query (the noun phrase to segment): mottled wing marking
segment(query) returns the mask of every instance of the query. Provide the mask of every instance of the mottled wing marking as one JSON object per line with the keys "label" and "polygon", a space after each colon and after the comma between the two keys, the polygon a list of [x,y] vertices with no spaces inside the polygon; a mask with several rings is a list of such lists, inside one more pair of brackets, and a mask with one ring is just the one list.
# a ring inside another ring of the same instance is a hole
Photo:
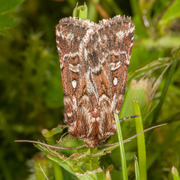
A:
{"label": "mottled wing marking", "polygon": [[65,121],[68,125],[69,124],[75,121],[76,121],[76,116],[77,116],[76,112],[78,108],[78,99],[77,99],[79,92],[79,87],[83,85],[80,82],[82,81],[81,63],[82,63],[80,49],[79,49],[81,44],[82,47],[82,42],[88,30],[93,24],[88,21],[79,21],[78,19],[74,18],[67,18],[60,20],[60,21],[56,28],[56,39],[59,58],[61,71],[61,75],[63,86],[64,99],[65,111]]}
{"label": "mottled wing marking", "polygon": [[116,131],[116,127],[114,117],[114,113],[119,113],[123,102],[125,88],[132,46],[134,34],[134,26],[130,18],[123,18],[117,15],[115,18],[108,20],[104,20],[99,23],[98,29],[91,37],[85,49],[88,52],[84,53],[85,59],[88,59],[87,67],[89,67],[89,69],[87,81],[94,90],[95,91],[88,91],[88,95],[90,102],[93,102],[93,113],[95,109],[99,114],[94,121],[90,121],[93,128],[91,132],[88,137],[88,140],[85,140],[86,144],[94,144],[97,138],[99,142],[107,138],[111,135]]}
{"label": "mottled wing marking", "polygon": [[[112,103],[111,101],[111,106],[113,109],[112,111],[117,114],[119,114],[123,101],[124,97],[124,93],[126,84],[127,77],[129,64],[131,55],[131,51],[133,43],[134,33],[134,29],[135,29],[134,25],[131,20],[131,18],[117,16],[112,19],[108,20],[104,20],[100,22],[100,26],[101,26],[104,32],[106,32],[107,42],[107,50],[108,48],[107,56],[109,68],[111,87],[112,96],[111,97]],[[100,36],[104,35],[102,34],[100,33]]]}

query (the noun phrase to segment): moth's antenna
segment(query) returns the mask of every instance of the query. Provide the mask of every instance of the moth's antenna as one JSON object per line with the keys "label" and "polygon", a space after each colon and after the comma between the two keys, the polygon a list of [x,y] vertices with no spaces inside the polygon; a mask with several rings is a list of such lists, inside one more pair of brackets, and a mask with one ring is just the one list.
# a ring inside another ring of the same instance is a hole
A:
{"label": "moth's antenna", "polygon": [[[168,125],[166,124],[168,123],[163,123],[165,124],[162,124],[150,127],[151,128],[148,128],[141,132],[123,141],[125,143],[126,143],[137,137],[139,135],[150,130],[161,127],[162,126]],[[118,141],[117,143],[105,144],[100,145],[102,146],[109,147],[109,146],[118,145],[119,143]]]}
{"label": "moth's antenna", "polygon": [[50,145],[39,141],[29,140],[16,140],[13,142],[20,142],[31,143],[40,145],[51,148],[55,149],[68,150],[74,150],[86,147],[86,145],[84,145],[76,147],[69,148],[65,147],[62,147]]}

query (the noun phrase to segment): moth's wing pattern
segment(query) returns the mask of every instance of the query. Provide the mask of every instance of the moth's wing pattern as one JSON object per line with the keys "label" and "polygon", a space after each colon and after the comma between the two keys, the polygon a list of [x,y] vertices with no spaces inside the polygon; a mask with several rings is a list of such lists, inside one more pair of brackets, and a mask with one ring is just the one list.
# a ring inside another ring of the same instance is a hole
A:
{"label": "moth's wing pattern", "polygon": [[[98,40],[98,45],[101,49],[101,54],[103,54],[99,59],[101,64],[102,70],[106,74],[106,78],[109,83],[110,90],[105,91],[101,92],[103,88],[99,87],[98,92],[99,99],[102,95],[102,93],[109,96],[111,100],[111,106],[113,114],[114,116],[114,113],[119,114],[123,101],[128,71],[129,63],[130,63],[131,51],[133,43],[134,35],[134,30],[135,28],[133,23],[130,19],[132,18],[126,17],[117,16],[113,18],[108,20],[102,20],[99,24],[100,28],[98,31],[98,36],[99,42]],[[106,84],[105,80],[103,80],[102,86]],[[99,50],[95,51],[99,53]]]}
{"label": "moth's wing pattern", "polygon": [[[90,120],[90,129],[88,135],[88,140],[85,139],[86,144],[94,144],[102,142],[106,139],[116,131],[116,127],[114,119],[114,113],[118,114],[120,111],[123,102],[126,83],[131,53],[131,49],[133,44],[134,32],[134,25],[130,18],[117,16],[114,18],[109,20],[105,20],[101,21],[98,25],[98,29],[91,36],[84,50],[84,59],[86,59],[88,68],[87,73],[87,92],[89,98],[89,102],[93,102],[93,108],[90,115],[92,117]],[[90,88],[88,88],[89,83]]]}
{"label": "moth's wing pattern", "polygon": [[59,23],[56,27],[56,40],[59,58],[61,71],[61,75],[63,87],[64,100],[65,112],[65,121],[68,125],[76,121],[77,113],[78,96],[79,92],[80,86],[83,86],[84,79],[83,74],[84,74],[82,69],[83,63],[81,50],[83,46],[84,41],[83,40],[88,30],[94,24],[87,20],[85,21],[79,20],[75,18],[69,17],[71,18],[65,18],[59,21]]}

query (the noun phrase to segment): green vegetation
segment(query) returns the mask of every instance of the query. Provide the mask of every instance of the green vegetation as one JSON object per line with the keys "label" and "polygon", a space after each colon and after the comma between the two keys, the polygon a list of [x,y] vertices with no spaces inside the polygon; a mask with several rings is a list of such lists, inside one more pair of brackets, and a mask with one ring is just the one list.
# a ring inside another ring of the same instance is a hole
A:
{"label": "green vegetation", "polygon": [[[65,179],[110,179],[114,180],[119,179],[151,179],[155,180],[164,179],[179,179],[179,170],[180,134],[180,58],[180,0],[160,0],[132,0],[128,1],[108,0],[86,0],[87,8],[82,6],[73,11],[77,4],[76,0],[59,1],[41,0],[0,0],[0,126],[0,167],[1,171],[0,178],[4,180],[35,179],[39,180],[48,179],[60,180]],[[138,117],[120,122],[118,132],[107,140],[106,144],[114,143],[126,139],[139,133],[138,137],[130,140],[119,148],[118,144],[90,149],[85,147],[83,142],[65,134],[66,130],[63,121],[63,96],[58,57],[55,39],[55,27],[61,18],[72,16],[72,14],[83,19],[87,18],[97,23],[100,19],[114,16],[118,14],[131,16],[135,26],[135,36],[130,65],[124,103],[120,113],[119,118],[137,115]],[[43,141],[50,145],[54,145],[73,149],[57,149],[39,144],[34,145],[26,143],[14,143],[16,139],[38,140]],[[144,129],[167,122],[165,126],[142,133]],[[84,1],[80,0],[78,5],[83,5]],[[79,149],[71,147],[83,146]]]}

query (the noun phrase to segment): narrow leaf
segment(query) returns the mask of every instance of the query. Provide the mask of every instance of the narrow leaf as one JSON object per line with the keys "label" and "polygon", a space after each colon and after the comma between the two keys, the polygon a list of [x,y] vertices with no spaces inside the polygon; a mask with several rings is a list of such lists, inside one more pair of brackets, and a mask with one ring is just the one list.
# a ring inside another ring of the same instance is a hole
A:
{"label": "narrow leaf", "polygon": [[134,158],[135,162],[134,160],[135,164],[135,174],[136,180],[140,180],[139,166],[137,157],[135,156]]}
{"label": "narrow leaf", "polygon": [[128,180],[127,168],[126,161],[124,146],[123,141],[122,133],[121,129],[118,115],[115,114],[115,118],[117,130],[119,142],[120,146],[119,145],[120,149],[120,153],[121,161],[122,168],[123,180]]}
{"label": "narrow leaf", "polygon": [[[147,179],[146,164],[146,149],[144,133],[143,133],[138,136],[137,135],[138,151],[139,166],[140,172],[140,179],[145,180]],[[138,102],[138,101],[135,97],[132,101],[133,105],[134,115],[138,116],[139,114],[140,116],[135,118],[136,128],[136,132],[137,134],[143,131],[143,123],[142,121],[140,108]]]}

